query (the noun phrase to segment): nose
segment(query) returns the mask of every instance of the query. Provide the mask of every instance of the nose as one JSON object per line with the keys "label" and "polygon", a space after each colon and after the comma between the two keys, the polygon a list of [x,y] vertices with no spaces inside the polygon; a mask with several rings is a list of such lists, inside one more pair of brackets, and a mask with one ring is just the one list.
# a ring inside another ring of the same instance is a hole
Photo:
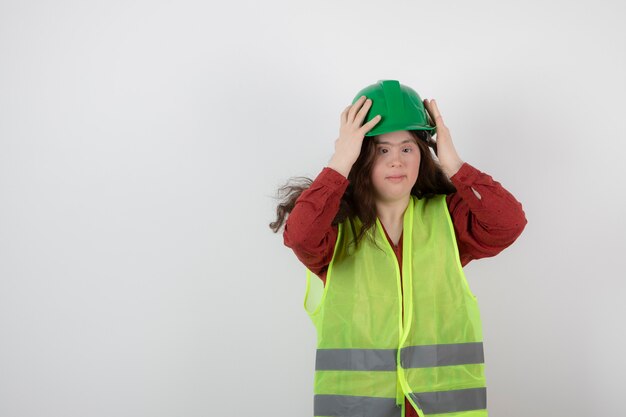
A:
{"label": "nose", "polygon": [[389,163],[391,167],[395,167],[403,165],[402,164],[402,156],[400,152],[394,151],[389,159]]}

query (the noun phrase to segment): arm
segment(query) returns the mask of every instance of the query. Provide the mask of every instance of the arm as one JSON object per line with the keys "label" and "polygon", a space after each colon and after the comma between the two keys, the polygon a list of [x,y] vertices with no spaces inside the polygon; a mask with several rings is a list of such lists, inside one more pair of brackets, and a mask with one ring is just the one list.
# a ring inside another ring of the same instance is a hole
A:
{"label": "arm", "polygon": [[326,272],[332,258],[338,231],[337,226],[332,226],[332,222],[338,212],[341,199],[349,183],[346,177],[330,167],[325,167],[316,178],[308,189],[302,192],[296,202],[292,211],[286,221],[283,236],[285,245],[293,250],[296,256],[309,270],[317,275],[325,283]]}
{"label": "arm", "polygon": [[332,222],[338,213],[342,197],[349,183],[347,177],[361,150],[365,134],[375,126],[381,119],[379,114],[366,123],[362,123],[373,102],[363,95],[353,104],[346,107],[340,116],[340,133],[335,143],[335,151],[328,165],[322,171],[307,190],[303,191],[297,200],[286,222],[283,236],[285,245],[292,248],[297,257],[312,272],[319,276],[325,284],[326,271],[332,259],[338,232],[338,226],[332,226]]}
{"label": "arm", "polygon": [[448,208],[452,218],[456,235],[462,265],[464,266],[472,260],[495,256],[514,242],[522,232],[527,222],[522,206],[502,185],[487,174],[464,162],[460,168],[450,179],[457,189],[456,193],[451,194],[446,197]]}

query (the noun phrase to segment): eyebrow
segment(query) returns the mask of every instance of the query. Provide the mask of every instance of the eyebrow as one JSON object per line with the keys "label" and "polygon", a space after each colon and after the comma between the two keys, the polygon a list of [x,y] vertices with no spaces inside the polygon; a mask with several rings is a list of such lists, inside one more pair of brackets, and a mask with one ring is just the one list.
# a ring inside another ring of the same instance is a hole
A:
{"label": "eyebrow", "polygon": [[[376,145],[383,144],[391,145],[391,143],[387,141],[378,141],[377,140]],[[413,143],[415,142],[411,139],[407,139],[400,143],[400,145],[407,143]]]}

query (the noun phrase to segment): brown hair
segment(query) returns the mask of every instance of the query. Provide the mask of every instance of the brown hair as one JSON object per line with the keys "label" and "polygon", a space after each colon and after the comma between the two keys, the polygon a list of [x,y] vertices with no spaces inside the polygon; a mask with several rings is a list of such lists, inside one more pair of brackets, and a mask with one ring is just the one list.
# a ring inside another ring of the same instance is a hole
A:
{"label": "brown hair", "polygon": [[[336,225],[342,222],[349,217],[358,216],[362,223],[360,232],[355,239],[357,245],[367,230],[375,225],[377,215],[376,210],[374,192],[371,180],[371,174],[374,163],[376,146],[374,136],[365,138],[358,158],[352,167],[348,176],[349,184],[341,200],[339,210],[331,224]],[[436,144],[428,131],[416,131],[410,130],[409,133],[413,136],[421,154],[418,176],[415,184],[410,193],[418,198],[430,198],[438,194],[450,194],[456,192],[456,189],[443,171],[431,152],[430,146],[436,151]],[[292,177],[290,182],[278,189],[278,198],[283,201],[277,206],[277,219],[268,225],[275,233],[279,231],[285,220],[288,213],[292,211],[298,198],[303,191],[309,188],[313,180],[307,177]]]}

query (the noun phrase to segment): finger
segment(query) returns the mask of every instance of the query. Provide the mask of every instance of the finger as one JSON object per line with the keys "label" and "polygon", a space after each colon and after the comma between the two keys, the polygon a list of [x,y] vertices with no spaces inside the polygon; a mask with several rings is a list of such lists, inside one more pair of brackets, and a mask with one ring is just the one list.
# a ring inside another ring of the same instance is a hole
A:
{"label": "finger", "polygon": [[347,121],[349,122],[353,122],[355,117],[356,112],[358,111],[363,103],[366,99],[366,97],[365,96],[361,96],[351,107],[350,112],[349,110]]}
{"label": "finger", "polygon": [[431,116],[435,123],[443,124],[443,119],[437,105],[436,101],[433,99],[429,101],[429,107]]}
{"label": "finger", "polygon": [[366,100],[362,107],[357,114],[354,121],[358,126],[362,126],[361,125],[371,107],[372,103],[373,102],[369,99],[367,100]]}
{"label": "finger", "polygon": [[340,116],[340,121],[343,125],[344,124],[347,122],[347,115],[349,110],[351,106],[349,105],[343,110]]}
{"label": "finger", "polygon": [[432,117],[431,116],[430,111],[428,107],[427,100],[424,100],[425,107],[427,119],[427,123],[432,126],[435,126],[435,123]]}
{"label": "finger", "polygon": [[363,103],[365,102],[366,98],[365,96],[361,96],[355,103],[350,106],[350,109],[347,115],[347,122],[351,123],[352,122],[354,121],[355,116],[357,112],[360,108]]}
{"label": "finger", "polygon": [[373,119],[366,123],[359,129],[361,134],[363,134],[363,135],[368,132],[381,120],[381,116],[380,115],[376,115]]}

